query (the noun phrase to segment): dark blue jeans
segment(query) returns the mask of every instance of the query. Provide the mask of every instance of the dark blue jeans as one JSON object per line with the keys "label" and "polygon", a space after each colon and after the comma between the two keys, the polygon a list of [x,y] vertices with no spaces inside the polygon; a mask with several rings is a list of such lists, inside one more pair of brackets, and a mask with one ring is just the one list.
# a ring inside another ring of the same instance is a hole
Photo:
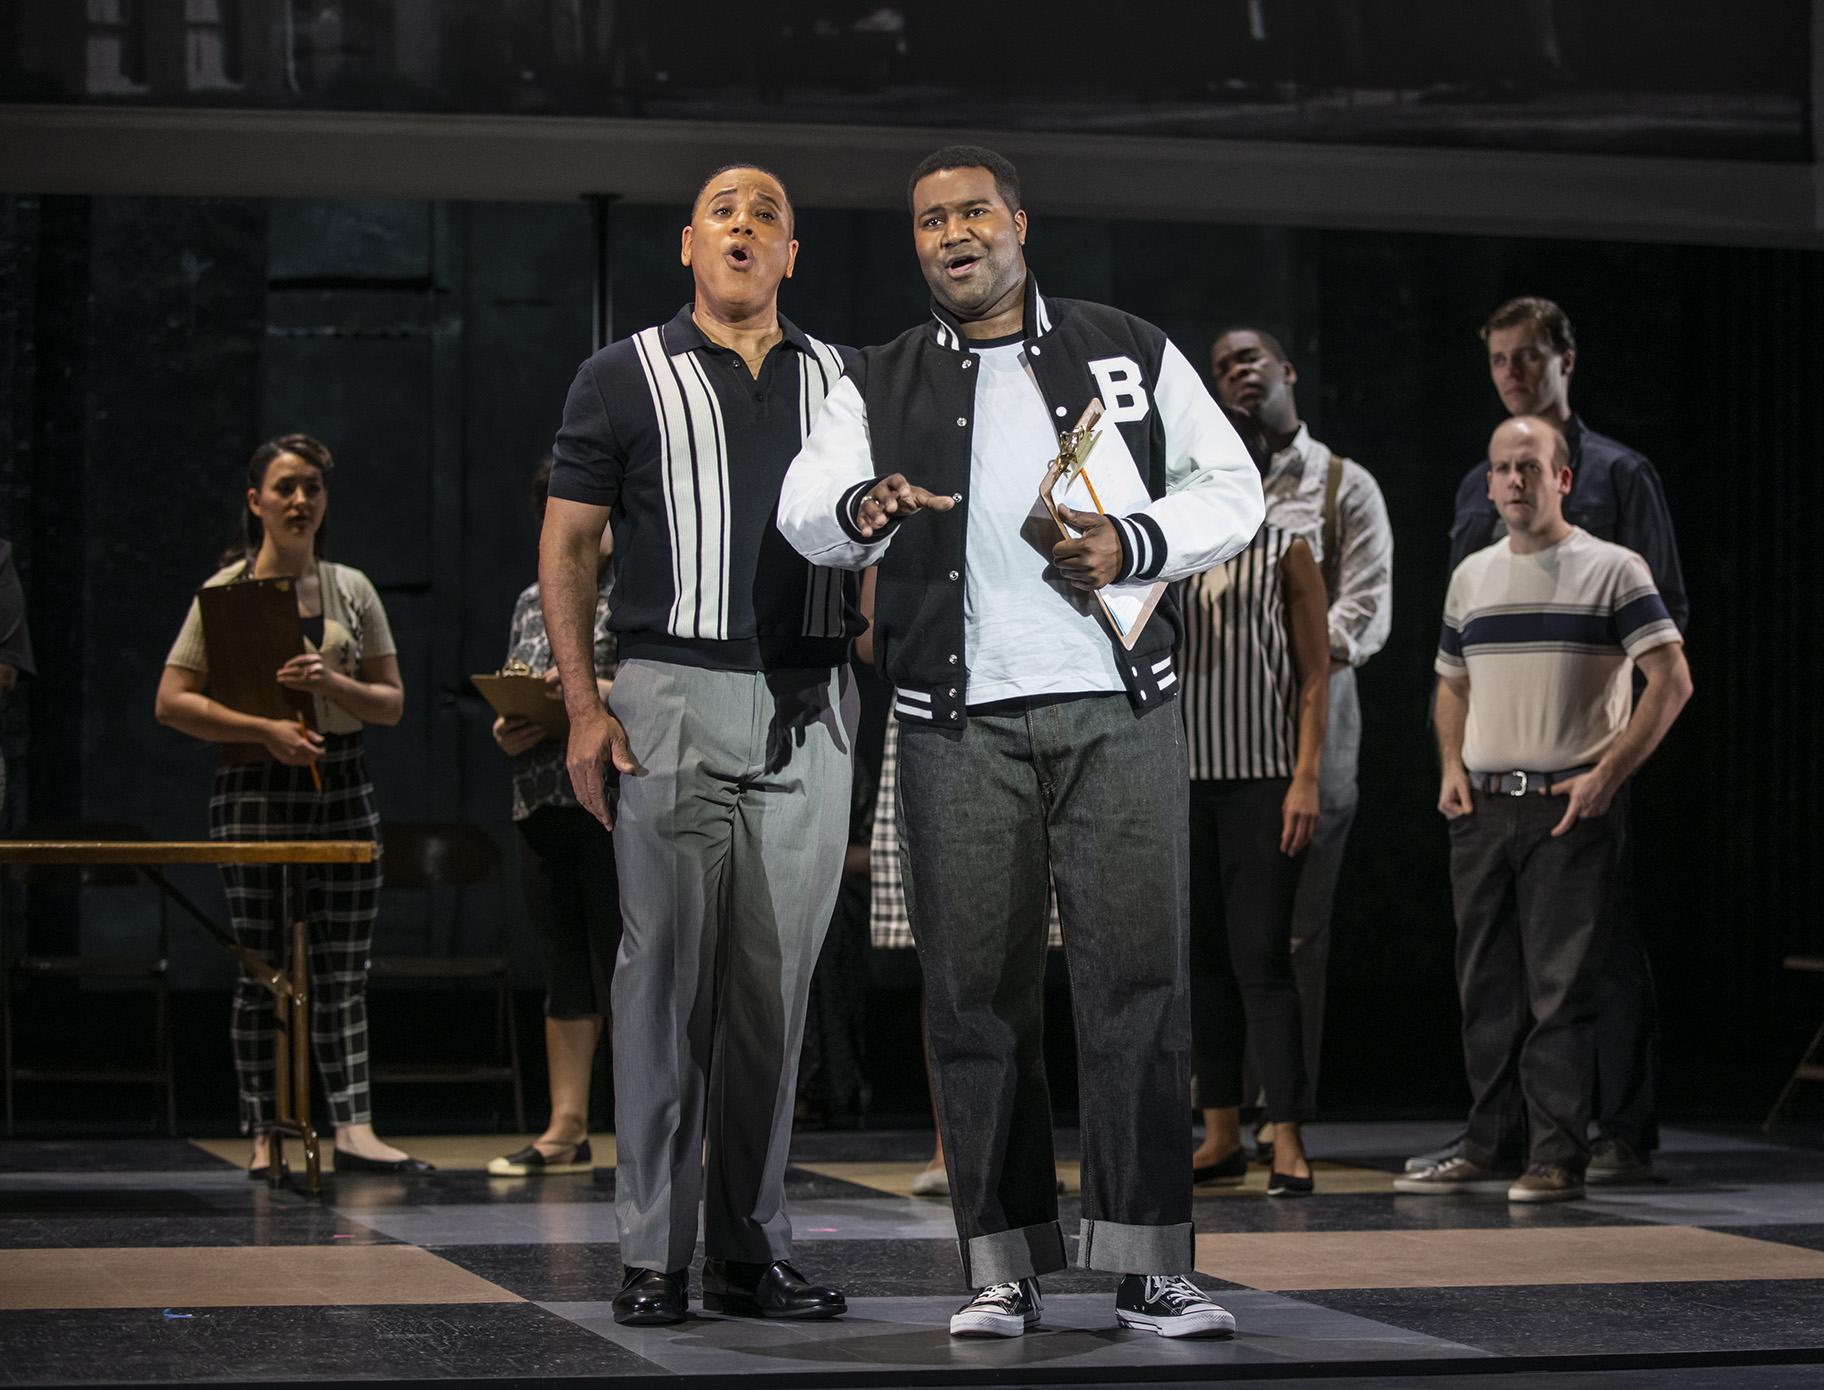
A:
{"label": "dark blue jeans", "polygon": [[1555,1164],[1580,1173],[1588,1163],[1587,1131],[1595,1079],[1595,1039],[1599,985],[1613,948],[1615,883],[1626,829],[1625,787],[1605,816],[1580,821],[1560,839],[1550,835],[1566,809],[1565,796],[1503,796],[1474,792],[1475,813],[1449,821],[1451,882],[1458,932],[1456,953],[1466,1069],[1472,1100],[1464,1153],[1483,1168],[1515,1168],[1528,1163]]}
{"label": "dark blue jeans", "polygon": [[965,1278],[971,1288],[1051,1272],[1067,1263],[1058,1222],[1050,1106],[1042,1043],[1048,876],[1054,879],[1073,992],[1083,1160],[1080,1266],[1124,1273],[1188,1273],[1192,1267],[1191,1184],[1184,1115],[1188,1091],[1187,774],[1181,721],[1169,706],[1137,718],[1123,694],[1037,705],[1016,713],[972,714],[960,734],[912,722],[902,723],[897,808],[908,910],[924,973],[934,1084]]}

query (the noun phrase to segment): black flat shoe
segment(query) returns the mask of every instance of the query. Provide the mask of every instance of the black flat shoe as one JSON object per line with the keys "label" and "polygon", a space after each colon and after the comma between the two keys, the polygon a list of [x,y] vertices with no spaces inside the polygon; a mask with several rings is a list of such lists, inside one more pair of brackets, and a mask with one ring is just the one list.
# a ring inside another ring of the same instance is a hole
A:
{"label": "black flat shoe", "polygon": [[534,1144],[528,1145],[517,1152],[490,1160],[486,1171],[493,1176],[535,1176],[573,1174],[592,1172],[594,1167],[590,1142],[586,1139],[578,1144],[568,1146],[568,1156],[548,1156]]}
{"label": "black flat shoe", "polygon": [[661,1325],[682,1322],[688,1315],[687,1269],[671,1273],[636,1267],[627,1269],[621,1289],[612,1300],[613,1317],[616,1323],[626,1325]]}
{"label": "black flat shoe", "polygon": [[1314,1176],[1300,1177],[1274,1170],[1269,1177],[1267,1192],[1268,1197],[1303,1197],[1313,1195],[1315,1190]]}
{"label": "black flat shoe", "polygon": [[[250,1165],[246,1171],[248,1179],[255,1181],[268,1181],[270,1174],[270,1164],[255,1167]],[[289,1164],[281,1164],[281,1177],[289,1176]]]}
{"label": "black flat shoe", "polygon": [[740,1316],[756,1316],[784,1319],[813,1320],[834,1318],[847,1312],[846,1297],[836,1289],[810,1284],[784,1259],[767,1265],[706,1258],[702,1271],[704,1309]]}
{"label": "black flat shoe", "polygon": [[367,1158],[353,1153],[338,1150],[334,1151],[334,1170],[338,1173],[390,1174],[394,1175],[421,1174],[435,1171],[434,1165],[427,1161],[409,1156],[398,1160],[380,1160]]}
{"label": "black flat shoe", "polygon": [[1193,1185],[1215,1184],[1232,1185],[1242,1182],[1247,1175],[1249,1164],[1248,1156],[1240,1145],[1230,1154],[1212,1164],[1193,1166]]}

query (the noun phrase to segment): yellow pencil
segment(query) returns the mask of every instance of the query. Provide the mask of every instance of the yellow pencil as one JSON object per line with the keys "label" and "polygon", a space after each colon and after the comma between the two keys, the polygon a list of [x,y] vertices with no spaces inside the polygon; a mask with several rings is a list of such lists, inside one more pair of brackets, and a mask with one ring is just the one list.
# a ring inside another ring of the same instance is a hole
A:
{"label": "yellow pencil", "polygon": [[[320,794],[322,790],[322,784],[316,758],[313,754],[308,761],[308,767],[312,777],[314,788]],[[310,731],[305,718],[301,714],[298,719],[298,726],[301,734],[308,736]]]}

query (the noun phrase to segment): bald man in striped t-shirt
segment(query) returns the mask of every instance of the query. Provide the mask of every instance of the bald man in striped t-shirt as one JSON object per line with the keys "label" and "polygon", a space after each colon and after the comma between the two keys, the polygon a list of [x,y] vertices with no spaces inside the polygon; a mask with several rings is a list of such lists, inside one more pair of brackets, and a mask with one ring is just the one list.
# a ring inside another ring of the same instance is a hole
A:
{"label": "bald man in striped t-shirt", "polygon": [[[1614,927],[1612,905],[1626,819],[1615,806],[1631,776],[1657,747],[1692,690],[1680,637],[1642,557],[1567,523],[1562,506],[1572,480],[1566,439],[1548,420],[1524,415],[1503,422],[1490,443],[1489,494],[1508,526],[1508,538],[1468,557],[1452,575],[1436,666],[1440,678],[1436,722],[1443,767],[1439,807],[1449,823],[1465,1060],[1473,1100],[1463,1154],[1395,1181],[1397,1191],[1416,1193],[1504,1191],[1511,1201],[1548,1202],[1582,1197],[1588,1146],[1597,981]],[[1630,700],[1635,667],[1647,680],[1639,702]]]}

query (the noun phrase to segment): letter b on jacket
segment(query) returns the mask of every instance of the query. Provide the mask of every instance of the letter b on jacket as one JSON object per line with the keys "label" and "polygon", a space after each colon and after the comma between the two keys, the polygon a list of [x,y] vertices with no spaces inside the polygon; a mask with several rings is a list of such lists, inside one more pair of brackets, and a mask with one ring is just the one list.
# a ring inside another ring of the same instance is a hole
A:
{"label": "letter b on jacket", "polygon": [[1093,360],[1087,365],[1099,384],[1099,393],[1105,412],[1103,420],[1109,424],[1143,420],[1149,412],[1150,404],[1142,383],[1139,366],[1130,358],[1124,356]]}

